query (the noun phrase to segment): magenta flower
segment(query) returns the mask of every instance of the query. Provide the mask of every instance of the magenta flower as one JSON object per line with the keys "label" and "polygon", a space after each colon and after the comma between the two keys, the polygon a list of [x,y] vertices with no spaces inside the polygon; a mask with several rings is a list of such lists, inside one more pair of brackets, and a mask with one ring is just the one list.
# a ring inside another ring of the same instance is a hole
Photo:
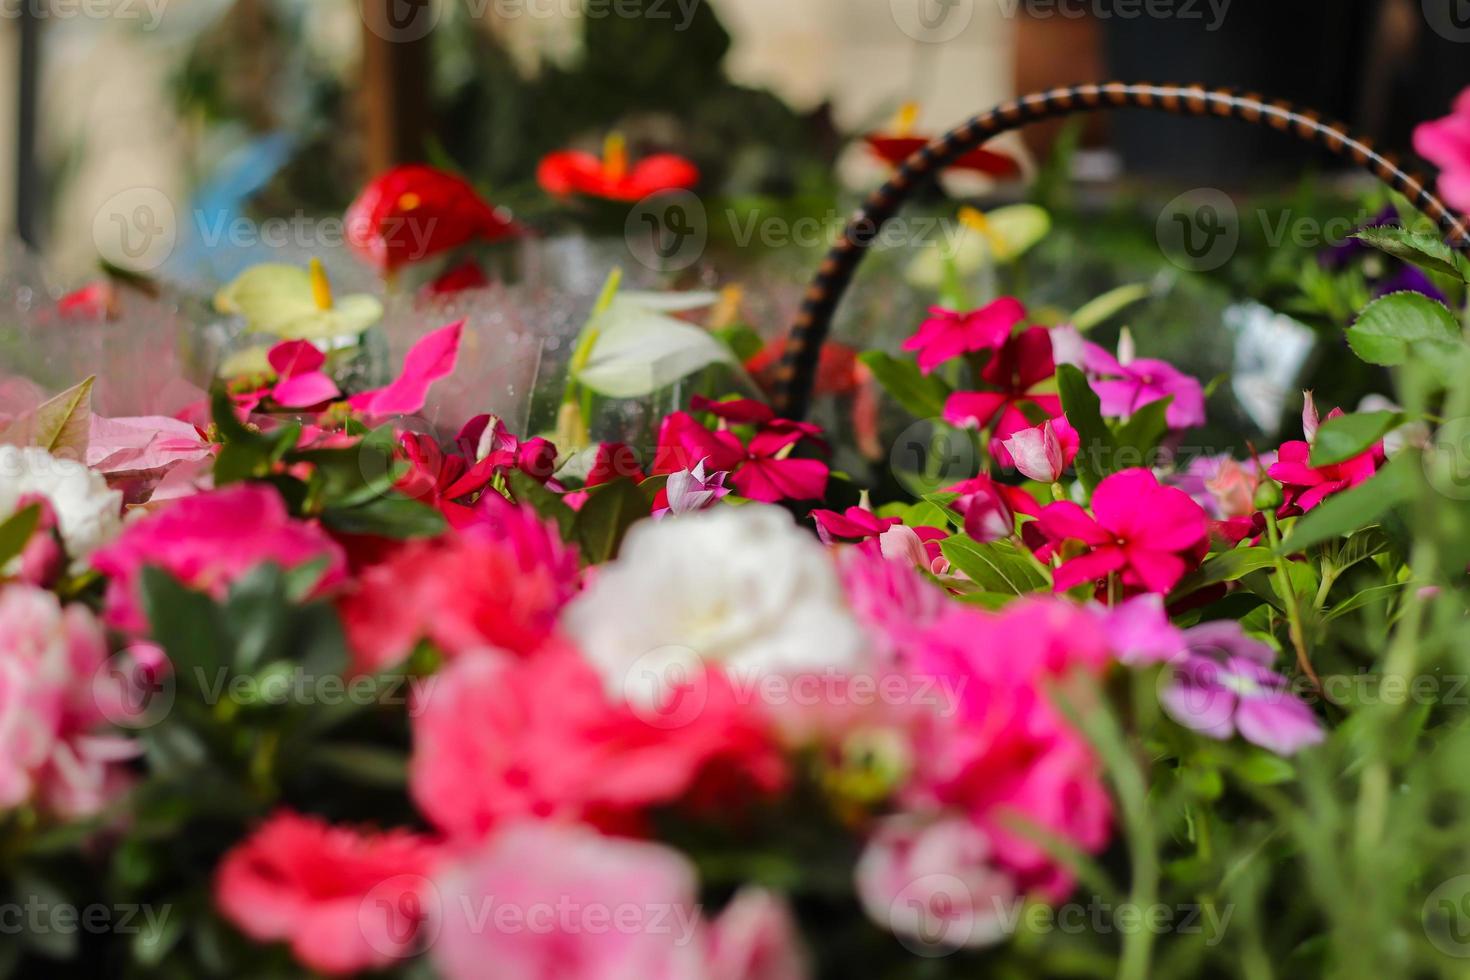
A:
{"label": "magenta flower", "polygon": [[1125,333],[1119,344],[1119,352],[1116,358],[1096,344],[1085,343],[1084,363],[1087,373],[1092,376],[1092,387],[1099,397],[1103,416],[1127,418],[1144,406],[1167,397],[1173,398],[1165,416],[1170,429],[1185,429],[1204,424],[1206,419],[1203,389],[1197,380],[1161,360],[1134,358],[1131,338]]}
{"label": "magenta flower", "polygon": [[1061,414],[1060,397],[1054,393],[1037,392],[1035,388],[1055,375],[1051,337],[1044,328],[1032,327],[1008,339],[982,369],[981,378],[992,390],[953,393],[946,401],[943,419],[953,425],[976,429],[994,426],[992,450],[1004,465],[1009,465],[1010,458],[1002,443],[1009,436],[1036,423],[1027,415],[1027,409],[1043,418],[1054,418]]}
{"label": "magenta flower", "polygon": [[860,540],[879,537],[890,528],[903,522],[897,517],[886,518],[880,517],[864,507],[854,506],[841,513],[824,509],[815,509],[810,514],[817,525],[819,537],[826,543],[831,543],[835,539],[849,539]]}
{"label": "magenta flower", "polygon": [[325,362],[324,354],[307,340],[283,341],[270,349],[268,359],[278,378],[271,391],[272,399],[283,408],[307,408],[340,397],[340,391],[331,377],[321,370]]}
{"label": "magenta flower", "polygon": [[940,365],[966,353],[999,348],[1006,341],[1015,325],[1025,319],[1026,311],[1019,301],[1011,297],[1002,297],[979,309],[963,313],[939,307],[929,308],[930,318],[924,321],[914,335],[903,342],[902,350],[916,352],[916,361],[922,373],[927,375]]}
{"label": "magenta flower", "polygon": [[[1316,410],[1309,396],[1304,416],[1304,429],[1312,434],[1307,441],[1288,441],[1281,446],[1277,454],[1277,461],[1268,468],[1268,475],[1283,485],[1284,501],[1282,517],[1310,511],[1329,496],[1356,486],[1371,478],[1386,458],[1383,443],[1379,442],[1360,455],[1339,463],[1315,467],[1310,463],[1311,441],[1317,430]],[[1327,415],[1329,420],[1343,416],[1341,409],[1335,409]]]}
{"label": "magenta flower", "polygon": [[385,387],[359,393],[349,399],[350,407],[364,415],[374,417],[414,413],[423,409],[430,385],[454,372],[465,322],[461,320],[428,333],[413,345],[405,356],[404,365],[399,377]]}
{"label": "magenta flower", "polygon": [[1050,544],[1042,551],[1049,556],[1064,542],[1075,541],[1085,546],[1085,552],[1064,562],[1053,574],[1056,591],[1065,591],[1083,583],[1100,581],[1117,572],[1127,590],[1166,593],[1192,568],[1202,560],[1208,545],[1208,518],[1203,508],[1178,488],[1162,486],[1150,471],[1136,467],[1105,478],[1092,494],[1092,516],[1074,502],[1060,501],[1043,508],[1036,523]]}
{"label": "magenta flower", "polygon": [[1160,700],[1168,714],[1180,724],[1209,737],[1223,740],[1238,732],[1246,740],[1283,756],[1323,740],[1321,724],[1310,708],[1291,692],[1289,680],[1269,669],[1275,655],[1269,646],[1246,636],[1237,622],[1216,620],[1183,632],[1187,650],[1171,662]]}
{"label": "magenta flower", "polygon": [[318,590],[338,584],[344,576],[346,561],[342,548],[317,525],[292,519],[276,490],[259,484],[243,484],[181,498],[145,518],[128,524],[122,534],[111,544],[91,555],[91,565],[109,579],[103,614],[108,625],[129,632],[142,632],[147,626],[137,589],[144,566],[158,567],[189,587],[222,599],[230,584],[260,564],[272,562],[287,570],[323,558],[326,563],[318,582]]}
{"label": "magenta flower", "polygon": [[694,407],[725,413],[724,422],[733,414],[743,421],[749,419],[758,427],[747,443],[727,427],[712,431],[687,412],[673,412],[661,424],[653,470],[654,474],[673,474],[702,462],[714,471],[728,471],[735,491],[750,499],[765,502],[820,499],[825,495],[830,469],[821,460],[792,457],[791,452],[802,440],[815,439],[820,429],[813,425],[774,418],[768,407],[752,402],[731,403],[697,403]]}
{"label": "magenta flower", "polygon": [[978,477],[969,482],[968,492],[956,499],[952,505],[963,515],[965,533],[980,543],[987,543],[1008,538],[1014,535],[1016,522],[1015,511],[1005,491],[1012,488],[1004,488],[985,477]]}
{"label": "magenta flower", "polygon": [[1419,125],[1413,133],[1414,148],[1419,154],[1441,168],[1437,188],[1447,204],[1464,213],[1470,213],[1470,88],[1466,88],[1457,98],[1450,115],[1441,119]]}

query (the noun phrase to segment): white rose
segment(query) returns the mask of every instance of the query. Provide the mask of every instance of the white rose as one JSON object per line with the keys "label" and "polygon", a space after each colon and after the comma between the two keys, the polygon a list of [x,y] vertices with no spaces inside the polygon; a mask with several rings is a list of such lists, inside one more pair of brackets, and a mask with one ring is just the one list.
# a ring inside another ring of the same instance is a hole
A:
{"label": "white rose", "polygon": [[18,509],[21,498],[35,494],[47,499],[56,515],[57,523],[67,554],[73,561],[73,571],[83,566],[85,555],[114,539],[121,529],[122,493],[109,488],[103,476],[79,462],[55,457],[44,449],[33,447],[0,446],[0,521],[10,516]]}
{"label": "white rose", "polygon": [[798,528],[789,513],[774,506],[726,506],[665,521],[646,521],[631,529],[618,559],[599,569],[589,588],[566,608],[562,625],[603,678],[612,694],[643,706],[658,705],[669,688],[690,677],[696,664],[718,665],[738,683],[749,683],[765,676],[855,672],[865,664],[865,636],[847,605],[837,571],[825,548]]}

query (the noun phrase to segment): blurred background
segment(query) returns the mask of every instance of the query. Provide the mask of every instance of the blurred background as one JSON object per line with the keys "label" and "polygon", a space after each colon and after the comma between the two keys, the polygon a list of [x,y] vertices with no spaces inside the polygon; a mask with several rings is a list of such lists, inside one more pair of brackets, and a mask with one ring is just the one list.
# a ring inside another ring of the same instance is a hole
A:
{"label": "blurred background", "polygon": [[[78,281],[97,267],[94,224],[117,196],[149,187],[173,201],[267,214],[338,214],[365,180],[395,162],[426,159],[462,169],[501,203],[528,201],[537,159],[568,144],[593,146],[615,125],[638,144],[676,149],[700,163],[704,189],[727,195],[818,193],[871,180],[872,161],[850,152],[849,136],[883,128],[904,102],[918,103],[915,131],[934,133],[1012,93],[1107,77],[1227,84],[1300,100],[1396,148],[1407,148],[1412,123],[1443,114],[1456,91],[1470,80],[1470,5],[1461,0],[590,0],[0,0],[0,233],[30,242],[60,283]],[[1070,165],[1077,176],[1102,181],[1142,177],[1230,187],[1300,175],[1314,160],[1271,133],[1124,113],[1089,121]],[[1016,154],[1044,160],[1058,128],[1031,130]]]}

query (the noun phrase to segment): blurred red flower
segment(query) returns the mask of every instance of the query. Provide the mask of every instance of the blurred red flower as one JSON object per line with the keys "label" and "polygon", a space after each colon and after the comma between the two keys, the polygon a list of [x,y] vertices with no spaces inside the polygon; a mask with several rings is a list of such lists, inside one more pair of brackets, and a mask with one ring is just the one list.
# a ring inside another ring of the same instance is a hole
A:
{"label": "blurred red flower", "polygon": [[368,183],[347,210],[345,218],[347,241],[363,258],[381,272],[391,272],[403,266],[440,254],[474,240],[493,241],[521,233],[507,212],[483,200],[468,182],[457,176],[425,165],[413,164],[393,168]]}

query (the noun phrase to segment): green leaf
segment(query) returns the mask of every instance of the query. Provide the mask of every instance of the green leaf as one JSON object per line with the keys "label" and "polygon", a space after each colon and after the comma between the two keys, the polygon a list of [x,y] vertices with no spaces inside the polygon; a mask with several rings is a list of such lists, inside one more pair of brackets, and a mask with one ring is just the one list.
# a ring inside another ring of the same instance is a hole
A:
{"label": "green leaf", "polygon": [[562,540],[570,542],[573,538],[573,527],[578,513],[568,506],[562,497],[531,476],[518,470],[511,470],[508,475],[508,483],[516,501],[530,506],[543,518],[555,521]]}
{"label": "green leaf", "polygon": [[1235,549],[1209,558],[1197,569],[1182,579],[1171,595],[1170,601],[1186,596],[1203,588],[1222,583],[1236,581],[1257,570],[1274,566],[1275,556],[1269,547],[1245,547]]}
{"label": "green leaf", "polygon": [[265,563],[253,569],[234,583],[224,607],[225,622],[235,641],[234,670],[244,673],[253,670],[284,645],[288,611],[285,575],[277,564]]}
{"label": "green leaf", "polygon": [[1290,761],[1264,751],[1255,751],[1234,762],[1231,767],[1236,776],[1246,781],[1259,785],[1275,785],[1290,781],[1295,778],[1295,769]]}
{"label": "green leaf", "polygon": [[40,504],[32,504],[17,511],[0,524],[0,568],[7,564],[24,550],[40,521],[41,509]]}
{"label": "green leaf", "polygon": [[347,508],[330,507],[322,512],[322,522],[333,530],[343,533],[371,535],[399,540],[435,536],[443,533],[447,526],[443,516],[432,507],[421,502],[395,493],[375,498],[367,503]]}
{"label": "green leaf", "polygon": [[152,637],[168,655],[178,689],[201,696],[219,679],[217,674],[233,660],[234,643],[221,610],[208,596],[190,590],[161,569],[147,565],[141,573],[142,600]]}
{"label": "green leaf", "polygon": [[1114,472],[1118,459],[1117,445],[1111,432],[1102,419],[1099,399],[1080,370],[1071,364],[1062,364],[1057,367],[1058,386],[1063,408],[1068,420],[1079,435],[1080,447],[1074,465],[1079,478],[1090,494],[1103,477]]}
{"label": "green leaf", "polygon": [[1400,227],[1380,226],[1361,229],[1353,236],[1386,253],[1430,271],[1450,276],[1461,281],[1468,281],[1463,261],[1447,244],[1438,238],[1428,234],[1413,232]]}
{"label": "green leaf", "polygon": [[976,584],[981,591],[1009,595],[1019,595],[1045,590],[1051,585],[1048,577],[1040,566],[1010,541],[999,541],[982,544],[965,535],[955,535],[941,542],[941,552],[954,566]]}
{"label": "green leaf", "polygon": [[1392,583],[1363,590],[1329,609],[1321,619],[1324,623],[1333,621],[1355,610],[1392,599],[1404,589],[1404,583]]}
{"label": "green leaf", "polygon": [[614,558],[629,528],[636,522],[649,514],[647,500],[637,483],[627,478],[619,478],[590,491],[586,502],[576,516],[573,527],[573,535],[581,550],[587,564],[598,564]]}
{"label": "green leaf", "polygon": [[1072,315],[1070,322],[1078,331],[1085,332],[1109,319],[1128,307],[1148,297],[1151,293],[1150,285],[1143,283],[1138,283],[1117,287],[1089,301]]}
{"label": "green leaf", "polygon": [[1396,292],[1374,301],[1365,308],[1347,334],[1352,349],[1363,360],[1369,363],[1387,366],[1401,365],[1407,361],[1411,345],[1438,342],[1460,342],[1460,326],[1454,314],[1441,303],[1417,292]]}
{"label": "green leaf", "polygon": [[1340,463],[1364,454],[1388,432],[1404,422],[1402,414],[1390,411],[1348,414],[1322,422],[1313,441],[1310,458],[1311,466],[1318,467]]}
{"label": "green leaf", "polygon": [[910,414],[921,419],[943,418],[944,406],[952,390],[943,380],[934,375],[924,376],[914,362],[898,359],[882,351],[869,351],[859,355],[859,359],[872,373],[884,390]]}
{"label": "green leaf", "polygon": [[1418,454],[1406,451],[1398,455],[1373,477],[1358,486],[1329,498],[1298,520],[1282,545],[1282,552],[1289,553],[1299,551],[1321,542],[1349,534],[1377,523],[1390,511],[1413,498],[1417,488],[1416,475]]}
{"label": "green leaf", "polygon": [[89,377],[82,382],[66,390],[33,409],[14,418],[0,430],[0,443],[22,446],[34,446],[42,448],[55,455],[77,460],[84,459],[89,439],[91,420],[90,397],[96,377]]}
{"label": "green leaf", "polygon": [[325,769],[335,775],[361,785],[401,789],[407,781],[408,759],[403,751],[370,745],[337,744],[316,747],[310,750],[307,760],[309,766]]}
{"label": "green leaf", "polygon": [[1138,461],[1132,465],[1149,466],[1151,455],[1168,431],[1167,413],[1174,400],[1172,395],[1141,406],[1129,419],[1116,430],[1115,437],[1120,453],[1120,463],[1130,462],[1135,455]]}

